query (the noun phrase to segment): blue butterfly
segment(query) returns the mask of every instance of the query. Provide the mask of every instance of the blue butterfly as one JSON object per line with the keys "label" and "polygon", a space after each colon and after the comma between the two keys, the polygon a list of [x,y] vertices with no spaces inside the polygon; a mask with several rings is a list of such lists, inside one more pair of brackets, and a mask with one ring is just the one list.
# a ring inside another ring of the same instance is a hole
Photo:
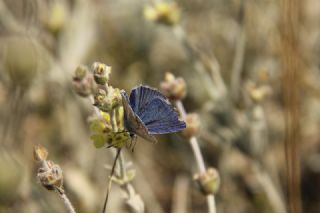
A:
{"label": "blue butterfly", "polygon": [[159,134],[174,133],[186,128],[186,123],[178,119],[178,114],[170,103],[165,96],[160,93],[157,89],[151,88],[147,86],[140,85],[140,86],[133,88],[130,95],[130,100],[125,91],[121,90],[122,101],[124,109],[124,123],[125,127],[131,134],[140,136],[148,141],[155,143],[157,142],[156,138],[152,135]]}

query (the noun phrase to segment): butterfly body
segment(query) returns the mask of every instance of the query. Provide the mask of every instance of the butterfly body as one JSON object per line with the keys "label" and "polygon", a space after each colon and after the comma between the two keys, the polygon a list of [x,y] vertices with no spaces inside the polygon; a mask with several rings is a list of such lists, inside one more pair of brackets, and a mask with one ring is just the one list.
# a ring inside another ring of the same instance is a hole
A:
{"label": "butterfly body", "polygon": [[178,114],[174,109],[165,96],[161,94],[158,90],[151,88],[147,86],[140,85],[140,86],[133,88],[129,99],[125,91],[121,91],[123,107],[125,112],[124,115],[124,124],[126,128],[129,132],[137,135],[151,142],[156,143],[157,141],[153,134],[163,134],[177,132],[187,127],[184,121],[179,120]]}

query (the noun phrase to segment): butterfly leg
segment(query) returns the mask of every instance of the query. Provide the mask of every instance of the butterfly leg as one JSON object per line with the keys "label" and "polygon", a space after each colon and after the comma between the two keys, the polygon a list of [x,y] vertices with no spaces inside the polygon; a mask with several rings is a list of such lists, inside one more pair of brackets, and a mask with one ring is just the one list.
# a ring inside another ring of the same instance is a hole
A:
{"label": "butterfly leg", "polygon": [[126,144],[126,146],[129,150],[131,148],[132,144],[132,138],[130,134],[130,139]]}
{"label": "butterfly leg", "polygon": [[137,143],[137,137],[135,134],[132,139],[133,142],[131,143],[133,143],[132,148],[132,152],[134,152],[134,149]]}

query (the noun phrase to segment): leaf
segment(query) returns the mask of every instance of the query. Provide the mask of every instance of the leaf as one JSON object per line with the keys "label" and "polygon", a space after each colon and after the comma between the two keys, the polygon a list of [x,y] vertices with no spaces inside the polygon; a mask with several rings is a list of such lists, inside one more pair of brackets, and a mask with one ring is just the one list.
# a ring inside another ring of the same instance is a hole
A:
{"label": "leaf", "polygon": [[96,148],[100,148],[104,146],[106,144],[107,140],[107,139],[106,135],[102,134],[93,134],[95,135],[91,135],[91,137],[90,137],[94,144]]}
{"label": "leaf", "polygon": [[94,120],[90,122],[90,127],[89,127],[91,132],[96,133],[102,133],[105,128],[105,125],[102,120],[98,119]]}

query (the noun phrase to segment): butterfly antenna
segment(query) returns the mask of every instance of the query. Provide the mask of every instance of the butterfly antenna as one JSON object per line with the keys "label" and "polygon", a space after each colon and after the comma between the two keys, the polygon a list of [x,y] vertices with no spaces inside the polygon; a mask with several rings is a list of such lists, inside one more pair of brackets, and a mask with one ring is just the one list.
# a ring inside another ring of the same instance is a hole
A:
{"label": "butterfly antenna", "polygon": [[106,209],[108,201],[109,195],[111,190],[112,182],[112,178],[114,174],[115,170],[116,163],[120,155],[121,148],[118,148],[117,151],[113,164],[110,174],[109,180],[108,182],[108,186],[106,195],[103,208],[102,213],[106,213]]}

